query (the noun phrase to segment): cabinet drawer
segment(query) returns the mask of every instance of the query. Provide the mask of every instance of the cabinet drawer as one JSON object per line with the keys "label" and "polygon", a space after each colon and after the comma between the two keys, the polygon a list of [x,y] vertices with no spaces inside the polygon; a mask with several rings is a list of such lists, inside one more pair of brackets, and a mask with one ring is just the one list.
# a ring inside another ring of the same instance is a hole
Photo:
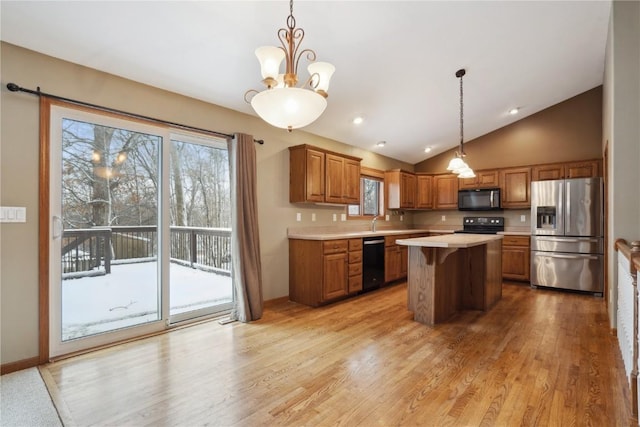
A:
{"label": "cabinet drawer", "polygon": [[348,245],[349,251],[361,251],[363,248],[363,240],[361,239],[351,239],[348,241]]}
{"label": "cabinet drawer", "polygon": [[362,274],[362,263],[358,263],[354,264],[349,264],[348,271],[348,275],[351,276],[361,276]]}
{"label": "cabinet drawer", "polygon": [[362,262],[362,251],[358,251],[356,252],[349,252],[349,263],[352,264],[358,263]]}
{"label": "cabinet drawer", "polygon": [[503,246],[524,246],[528,247],[530,244],[530,237],[528,236],[505,235],[503,239]]}
{"label": "cabinet drawer", "polygon": [[358,276],[353,276],[349,277],[348,284],[348,289],[349,293],[352,293],[357,292],[362,290],[362,276],[360,275]]}
{"label": "cabinet drawer", "polygon": [[347,252],[348,248],[348,240],[332,240],[328,241],[323,241],[323,253],[326,254],[338,253],[343,252]]}

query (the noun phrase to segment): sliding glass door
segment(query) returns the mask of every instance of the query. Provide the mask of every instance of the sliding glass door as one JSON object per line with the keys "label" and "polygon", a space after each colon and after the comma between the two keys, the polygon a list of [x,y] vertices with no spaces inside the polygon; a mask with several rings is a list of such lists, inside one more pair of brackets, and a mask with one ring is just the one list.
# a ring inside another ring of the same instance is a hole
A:
{"label": "sliding glass door", "polygon": [[228,157],[226,141],[203,140],[192,136],[172,134],[170,152],[170,284],[170,321],[175,322],[230,309],[233,299],[231,280],[231,214]]}
{"label": "sliding glass door", "polygon": [[233,300],[230,272],[230,219],[228,165],[226,154],[226,141],[198,135],[171,132],[167,128],[92,112],[53,105],[50,117],[50,200],[51,227],[49,251],[50,263],[50,354],[56,356],[162,330],[173,323],[228,310]]}

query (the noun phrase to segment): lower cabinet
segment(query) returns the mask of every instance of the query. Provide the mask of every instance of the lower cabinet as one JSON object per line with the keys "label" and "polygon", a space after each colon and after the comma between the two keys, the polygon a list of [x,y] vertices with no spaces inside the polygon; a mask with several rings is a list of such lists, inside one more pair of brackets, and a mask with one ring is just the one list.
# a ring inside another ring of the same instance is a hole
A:
{"label": "lower cabinet", "polygon": [[315,306],[344,297],[362,289],[362,239],[345,239],[320,241],[312,240],[289,239],[289,297],[291,301],[311,306]]}
{"label": "lower cabinet", "polygon": [[522,281],[530,281],[530,236],[525,236],[505,235],[502,244],[502,277],[506,279]]}
{"label": "lower cabinet", "polygon": [[407,278],[408,268],[408,247],[403,245],[397,245],[395,240],[420,237],[424,237],[428,234],[413,234],[409,235],[385,236],[385,283]]}

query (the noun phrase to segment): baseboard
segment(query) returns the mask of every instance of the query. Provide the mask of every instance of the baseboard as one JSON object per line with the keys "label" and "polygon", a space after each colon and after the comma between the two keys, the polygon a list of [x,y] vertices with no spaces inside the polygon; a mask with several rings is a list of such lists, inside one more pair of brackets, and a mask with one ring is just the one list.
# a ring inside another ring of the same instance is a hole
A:
{"label": "baseboard", "polygon": [[270,308],[276,305],[277,305],[288,302],[289,300],[289,296],[283,296],[285,297],[281,297],[264,301],[264,307],[266,308]]}
{"label": "baseboard", "polygon": [[17,361],[4,364],[0,365],[0,375],[2,375],[29,368],[38,366],[40,363],[39,357],[32,357],[34,358],[24,359]]}

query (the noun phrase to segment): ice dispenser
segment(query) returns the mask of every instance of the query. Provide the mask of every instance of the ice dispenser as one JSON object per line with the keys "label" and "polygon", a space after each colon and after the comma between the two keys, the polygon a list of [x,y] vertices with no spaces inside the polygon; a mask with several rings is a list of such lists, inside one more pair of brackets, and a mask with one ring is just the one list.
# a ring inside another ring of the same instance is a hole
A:
{"label": "ice dispenser", "polygon": [[557,220],[556,207],[554,206],[538,206],[536,209],[536,221],[538,229],[556,229]]}

